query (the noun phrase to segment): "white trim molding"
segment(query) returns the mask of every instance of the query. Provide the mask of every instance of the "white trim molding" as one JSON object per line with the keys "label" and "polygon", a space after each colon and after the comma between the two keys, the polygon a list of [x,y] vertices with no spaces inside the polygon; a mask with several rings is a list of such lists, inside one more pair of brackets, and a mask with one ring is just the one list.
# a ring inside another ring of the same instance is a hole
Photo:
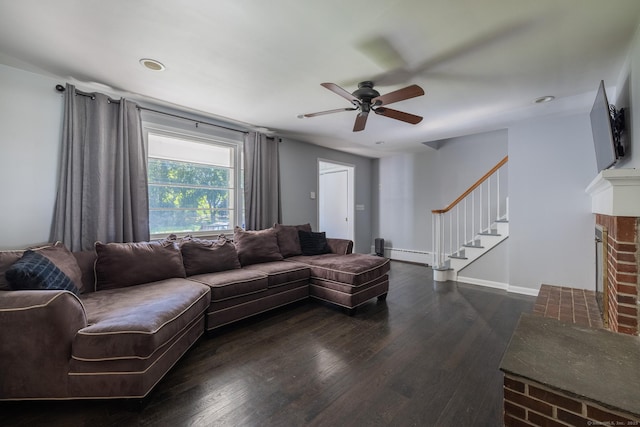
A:
{"label": "white trim molding", "polygon": [[592,197],[592,213],[614,216],[640,217],[640,170],[636,169],[622,168],[620,169],[609,169],[601,171],[585,190]]}
{"label": "white trim molding", "polygon": [[525,287],[515,286],[511,285],[507,283],[497,282],[480,279],[473,278],[469,277],[458,276],[457,281],[469,284],[482,286],[497,289],[503,290],[508,292],[532,296],[537,296],[539,292],[539,288],[537,289]]}

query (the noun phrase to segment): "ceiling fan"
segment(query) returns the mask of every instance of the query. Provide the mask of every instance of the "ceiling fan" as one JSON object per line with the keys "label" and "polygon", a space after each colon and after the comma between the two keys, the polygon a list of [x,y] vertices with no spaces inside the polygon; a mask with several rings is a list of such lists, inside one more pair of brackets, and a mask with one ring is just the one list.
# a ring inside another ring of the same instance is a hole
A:
{"label": "ceiling fan", "polygon": [[423,117],[385,107],[385,105],[424,95],[424,90],[417,85],[413,85],[382,95],[378,91],[373,88],[375,82],[369,81],[363,81],[358,84],[358,89],[352,93],[350,93],[334,83],[320,83],[323,87],[343,97],[352,103],[353,107],[349,108],[342,108],[319,112],[300,115],[299,118],[307,118],[346,111],[359,111],[355,121],[353,132],[364,131],[369,112],[373,111],[376,114],[412,124],[417,124],[423,120]]}

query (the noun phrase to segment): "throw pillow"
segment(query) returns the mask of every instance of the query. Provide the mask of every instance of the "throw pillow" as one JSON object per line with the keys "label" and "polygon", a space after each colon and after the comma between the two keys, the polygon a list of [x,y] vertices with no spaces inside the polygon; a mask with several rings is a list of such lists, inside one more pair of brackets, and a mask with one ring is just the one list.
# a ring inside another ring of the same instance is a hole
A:
{"label": "throw pillow", "polygon": [[327,242],[325,232],[309,232],[302,230],[298,230],[301,246],[302,254],[306,256],[324,254],[331,253],[331,250]]}
{"label": "throw pillow", "polygon": [[5,274],[8,269],[16,262],[21,258],[24,253],[24,250],[14,250],[10,251],[0,251],[0,290],[8,291],[12,289],[7,279]]}
{"label": "throw pillow", "polygon": [[302,253],[298,232],[300,230],[311,232],[311,225],[309,223],[301,225],[287,225],[275,224],[274,228],[276,231],[277,239],[280,252],[284,258],[303,254]]}
{"label": "throw pillow", "polygon": [[10,285],[13,290],[67,290],[72,292],[78,296],[80,290],[74,285],[73,281],[50,260],[40,253],[32,250],[27,250],[20,259],[13,264],[6,272],[5,275]]}
{"label": "throw pillow", "polygon": [[[28,249],[39,253],[47,258],[58,268],[69,277],[77,288],[82,292],[84,288],[82,280],[82,273],[75,257],[64,245],[61,241],[55,243]],[[25,252],[24,250],[16,250],[14,251],[0,251],[0,290],[10,290],[11,288],[5,276],[5,272],[17,261],[22,257]]]}
{"label": "throw pillow", "polygon": [[236,249],[233,243],[228,241],[224,235],[220,235],[217,240],[206,240],[194,238],[184,239],[181,243],[180,247],[187,276],[223,271],[241,268]]}
{"label": "throw pillow", "polygon": [[253,264],[282,260],[283,257],[279,250],[276,233],[273,228],[257,231],[246,231],[237,226],[234,231],[234,241],[241,266]]}
{"label": "throw pillow", "polygon": [[95,284],[96,290],[113,289],[157,281],[172,278],[182,278],[186,277],[180,250],[177,244],[173,242],[164,241],[160,242],[106,243],[96,242],[95,247],[97,256],[95,264]]}
{"label": "throw pillow", "polygon": [[62,242],[56,242],[54,245],[46,246],[34,249],[34,250],[47,258],[71,279],[75,286],[82,291],[83,290],[82,273],[75,256],[66,248]]}

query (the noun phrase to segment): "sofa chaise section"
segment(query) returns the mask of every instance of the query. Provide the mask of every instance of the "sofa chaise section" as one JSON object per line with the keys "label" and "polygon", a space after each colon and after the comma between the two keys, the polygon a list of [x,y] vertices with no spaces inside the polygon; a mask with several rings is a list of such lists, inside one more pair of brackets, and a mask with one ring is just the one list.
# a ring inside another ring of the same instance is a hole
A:
{"label": "sofa chaise section", "polygon": [[90,293],[81,297],[87,315],[88,325],[77,333],[72,344],[72,354],[69,372],[69,392],[71,396],[88,398],[101,397],[144,397],[164,375],[198,339],[204,332],[204,315],[210,303],[210,291],[208,287],[179,277],[125,288]]}
{"label": "sofa chaise section", "polygon": [[389,282],[388,273],[390,269],[390,260],[385,258],[370,255],[349,253],[345,255],[332,253],[319,255],[290,257],[288,261],[304,264],[309,266],[311,274],[310,281],[310,297],[329,302],[343,307],[352,310],[372,298],[385,299],[389,288]]}
{"label": "sofa chaise section", "polygon": [[72,343],[78,331],[87,326],[87,318],[82,304],[77,296],[68,291],[31,290],[27,291],[0,291],[0,400],[60,398],[69,396],[68,390],[69,378],[68,374]]}
{"label": "sofa chaise section", "polygon": [[[204,332],[204,314],[209,306],[211,292],[209,287],[186,279],[179,248],[171,242],[141,242],[128,244],[96,244],[96,250],[72,253],[59,244],[37,249],[40,254],[56,262],[73,275],[75,288],[71,291],[54,289],[47,285],[48,290],[0,290],[0,400],[104,398],[144,398]],[[21,259],[20,250],[0,253],[0,288],[6,285],[7,280],[15,280],[16,258]],[[39,285],[41,281],[28,281],[29,285]],[[159,275],[168,277],[151,280]],[[99,284],[106,284],[101,290]]]}

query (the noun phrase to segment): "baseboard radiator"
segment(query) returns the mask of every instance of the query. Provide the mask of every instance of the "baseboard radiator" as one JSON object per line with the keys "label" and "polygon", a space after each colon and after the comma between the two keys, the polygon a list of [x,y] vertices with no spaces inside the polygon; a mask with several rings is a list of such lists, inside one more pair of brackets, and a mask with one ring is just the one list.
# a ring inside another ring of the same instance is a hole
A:
{"label": "baseboard radiator", "polygon": [[[393,260],[417,263],[426,265],[431,266],[433,262],[433,252],[420,251],[416,250],[404,249],[385,247],[384,250],[384,256],[388,258]],[[375,248],[373,245],[371,248],[371,253],[375,253]]]}

